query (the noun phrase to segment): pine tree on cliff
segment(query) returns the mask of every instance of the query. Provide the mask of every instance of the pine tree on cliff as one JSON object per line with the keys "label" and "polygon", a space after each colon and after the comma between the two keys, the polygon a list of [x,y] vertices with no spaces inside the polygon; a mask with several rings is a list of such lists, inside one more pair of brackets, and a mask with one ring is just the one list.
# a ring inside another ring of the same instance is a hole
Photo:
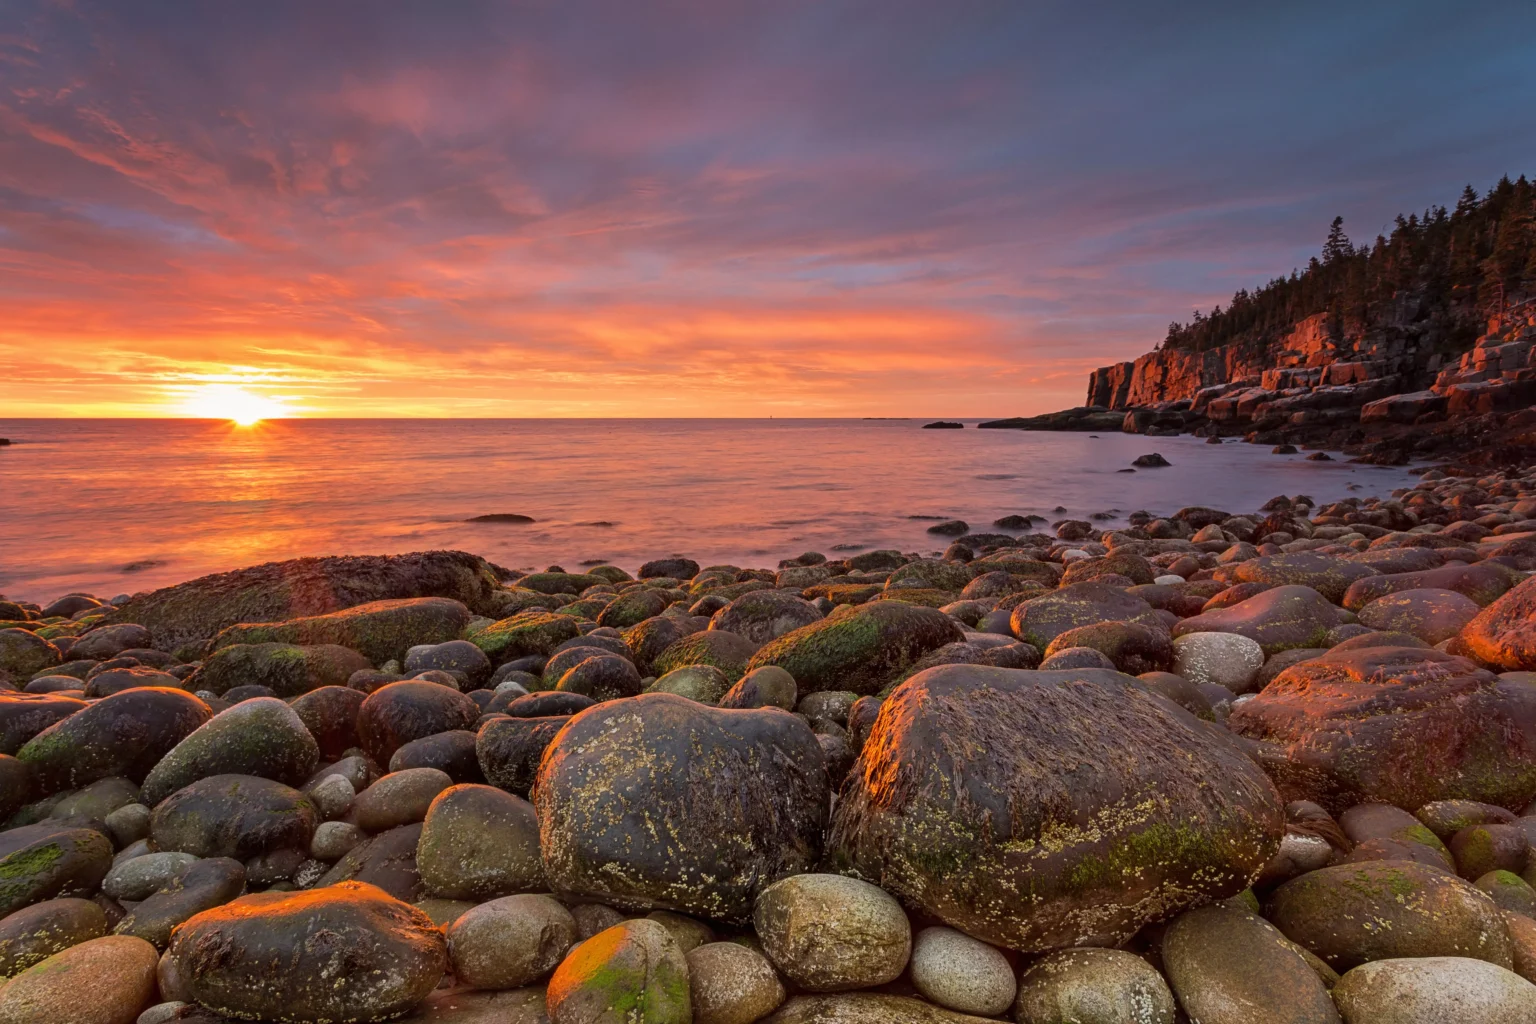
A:
{"label": "pine tree on cliff", "polygon": [[1330,230],[1322,252],[1322,262],[1325,266],[1337,264],[1351,257],[1354,253],[1353,247],[1348,237],[1343,230],[1343,216],[1336,216],[1332,222]]}

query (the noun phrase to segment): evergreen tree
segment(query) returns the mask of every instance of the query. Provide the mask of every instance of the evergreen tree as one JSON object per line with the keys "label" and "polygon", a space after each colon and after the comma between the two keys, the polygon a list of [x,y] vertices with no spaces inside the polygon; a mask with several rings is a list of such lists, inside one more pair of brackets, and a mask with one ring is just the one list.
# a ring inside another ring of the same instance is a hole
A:
{"label": "evergreen tree", "polygon": [[1347,259],[1353,255],[1353,248],[1348,237],[1343,230],[1343,216],[1336,216],[1332,222],[1330,230],[1322,252],[1322,262],[1326,265],[1331,265]]}

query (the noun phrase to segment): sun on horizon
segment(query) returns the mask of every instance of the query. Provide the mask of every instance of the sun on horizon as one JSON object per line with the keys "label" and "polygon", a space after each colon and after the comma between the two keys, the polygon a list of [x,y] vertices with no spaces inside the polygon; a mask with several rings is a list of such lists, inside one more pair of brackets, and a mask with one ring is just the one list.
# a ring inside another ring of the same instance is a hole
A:
{"label": "sun on horizon", "polygon": [[259,394],[237,384],[212,383],[200,385],[185,399],[180,408],[181,414],[190,418],[224,419],[243,427],[253,426],[264,420],[285,417],[293,414],[281,398]]}

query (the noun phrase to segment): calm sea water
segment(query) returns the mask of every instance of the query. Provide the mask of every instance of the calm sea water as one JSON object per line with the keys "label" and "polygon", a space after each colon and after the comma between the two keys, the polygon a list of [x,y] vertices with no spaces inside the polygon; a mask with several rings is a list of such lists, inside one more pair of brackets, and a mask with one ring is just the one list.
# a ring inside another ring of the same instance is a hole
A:
{"label": "calm sea water", "polygon": [[[1381,495],[1414,481],[1404,470],[1306,461],[1240,443],[1207,446],[1200,439],[982,430],[921,430],[921,420],[277,420],[242,430],[224,422],[179,420],[0,420],[0,435],[18,442],[0,450],[0,594],[40,601],[77,589],[107,597],[162,586],[211,572],[295,556],[459,548],[518,569],[606,561],[632,569],[649,558],[682,553],[700,561],[770,566],[809,549],[832,553],[835,545],[925,551],[943,548],[919,516],[962,518],[980,531],[1005,514],[1147,510],[1166,513],[1192,503],[1250,512],[1275,494],[1307,493],[1322,502],[1352,494]],[[1136,456],[1159,450],[1172,467],[1119,474]],[[464,522],[485,513],[519,513],[538,520],[531,526]]]}

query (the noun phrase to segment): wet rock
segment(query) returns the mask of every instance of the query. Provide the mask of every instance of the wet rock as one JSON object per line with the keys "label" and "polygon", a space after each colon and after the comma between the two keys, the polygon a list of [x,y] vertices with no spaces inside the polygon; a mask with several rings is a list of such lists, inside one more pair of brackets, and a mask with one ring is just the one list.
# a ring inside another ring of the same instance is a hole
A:
{"label": "wet rock", "polygon": [[1338,823],[1353,846],[1348,858],[1352,862],[1367,860],[1412,860],[1454,873],[1454,862],[1441,840],[1414,816],[1394,806],[1380,803],[1365,803],[1349,808],[1340,815]]}
{"label": "wet rock", "polygon": [[917,999],[869,992],[852,992],[836,994],[814,995],[797,995],[789,999],[778,1011],[763,1019],[762,1024],[982,1024],[993,1019],[950,1011]]}
{"label": "wet rock", "polygon": [[1334,990],[1334,998],[1347,1024],[1434,1024],[1454,1021],[1458,1024],[1513,1024],[1536,1019],[1536,986],[1507,969],[1480,960],[1446,956],[1411,959],[1394,959],[1365,964],[1346,973]]}
{"label": "wet rock", "polygon": [[668,694],[650,694],[593,708],[573,718],[545,754],[533,793],[540,823],[544,865],[555,891],[634,909],[669,909],[713,919],[744,918],[760,889],[782,877],[808,869],[818,859],[828,800],[828,781],[819,742],[802,720],[777,710],[743,711],[714,709]]}
{"label": "wet rock", "polygon": [[1102,653],[1110,662],[1110,667],[1132,675],[1169,669],[1174,662],[1174,652],[1169,635],[1164,629],[1133,622],[1107,621],[1071,629],[1057,635],[1044,650],[1046,660],[1065,649],[1086,647]]}
{"label": "wet rock", "polygon": [[53,822],[20,826],[0,833],[0,917],[35,903],[63,896],[90,895],[111,868],[112,845],[104,835],[94,830],[66,827]]}
{"label": "wet rock", "polygon": [[1148,602],[1126,593],[1123,589],[1099,582],[1074,584],[1023,602],[1014,608],[1011,623],[1013,635],[1043,651],[1060,635],[1076,628],[1108,621],[1121,621],[1158,629],[1164,628],[1162,621]]}
{"label": "wet rock", "polygon": [[1124,577],[1139,585],[1152,584],[1157,573],[1153,565],[1143,556],[1121,551],[1114,551],[1107,555],[1076,560],[1067,566],[1060,583],[1064,586],[1111,577]]}
{"label": "wet rock", "polygon": [[1265,653],[1256,640],[1235,633],[1196,632],[1183,634],[1173,641],[1174,662],[1172,671],[1193,683],[1221,685],[1236,695],[1252,691],[1258,673],[1265,663]]}
{"label": "wet rock", "polygon": [[477,901],[542,890],[547,886],[539,852],[539,826],[532,805],[522,798],[486,785],[458,785],[440,792],[428,810],[416,854],[417,867],[426,889],[433,897]]}
{"label": "wet rock", "polygon": [[625,920],[625,915],[611,907],[596,903],[579,903],[568,907],[577,924],[579,937],[583,939],[589,938],[618,924]]}
{"label": "wet rock", "polygon": [[1003,1015],[1013,1004],[1017,988],[1012,967],[999,950],[953,929],[939,926],[927,928],[918,933],[913,943],[910,966],[913,984],[923,996],[940,1005],[961,1012],[992,1016]]}
{"label": "wet rock", "polygon": [[1013,1015],[1018,1024],[1065,1024],[1070,1021],[1085,1024],[1173,1024],[1176,1018],[1175,1000],[1162,976],[1142,958],[1124,950],[1090,948],[1064,950],[1046,955],[1028,968],[1021,977]]}
{"label": "wet rock", "polygon": [[545,993],[542,987],[535,986],[514,990],[477,990],[466,988],[441,988],[428,995],[412,1014],[400,1019],[401,1024],[548,1024],[545,1008]]}
{"label": "wet rock", "polygon": [[172,793],[200,779],[225,774],[258,776],[294,786],[302,784],[315,769],[319,753],[317,744],[299,716],[285,702],[271,697],[244,702],[214,716],[171,749],[144,778],[143,801],[151,807]]}
{"label": "wet rock", "polygon": [[597,622],[601,626],[623,629],[634,626],[653,616],[661,614],[669,604],[667,597],[659,591],[647,588],[634,588],[610,601],[597,617]]}
{"label": "wet rock", "polygon": [[191,690],[206,690],[222,696],[235,687],[245,685],[261,685],[270,688],[277,697],[292,698],[325,686],[345,687],[353,673],[371,669],[372,665],[363,655],[346,647],[333,644],[302,646],[285,643],[244,643],[225,646],[215,651],[205,660],[189,681]]}
{"label": "wet rock", "polygon": [[1378,575],[1376,568],[1346,559],[1309,552],[1296,552],[1251,559],[1240,564],[1234,572],[1237,582],[1270,584],[1276,586],[1304,586],[1315,590],[1331,603],[1338,604],[1351,584],[1358,580]]}
{"label": "wet rock", "polygon": [[482,903],[466,911],[445,930],[454,973],[461,983],[485,989],[514,989],[543,981],[560,963],[577,938],[575,921],[562,905],[545,895],[525,894],[507,896]]}
{"label": "wet rock", "polygon": [[1532,577],[1508,592],[1484,609],[1463,628],[1458,639],[1471,655],[1500,671],[1536,671],[1536,577]]}
{"label": "wet rock", "polygon": [[579,694],[600,702],[635,696],[642,691],[643,685],[638,671],[630,661],[610,653],[584,659],[562,675],[557,686],[559,692]]}
{"label": "wet rock", "polygon": [[433,768],[443,771],[456,783],[484,783],[484,777],[476,756],[477,734],[469,730],[451,730],[410,741],[398,748],[392,756],[388,767],[392,773],[414,768]]}
{"label": "wet rock", "polygon": [[852,691],[862,694],[876,693],[930,651],[965,638],[962,629],[952,618],[937,610],[890,601],[852,607],[766,643],[752,658],[747,671],[770,665],[785,669],[795,680],[801,695],[825,690]]}
{"label": "wet rock", "polygon": [[325,686],[311,691],[293,700],[290,706],[317,744],[320,757],[333,759],[342,757],[346,750],[359,745],[356,723],[358,712],[367,695],[361,691],[344,686]]}
{"label": "wet rock", "polygon": [[[1536,921],[1536,890],[1519,875],[1506,870],[1493,870],[1476,879],[1474,884],[1485,893],[1503,910],[1523,915]],[[1513,932],[1510,937],[1514,942]]]}
{"label": "wet rock", "polygon": [[301,893],[257,893],[195,916],[176,931],[166,956],[175,965],[195,1001],[218,1012],[243,1018],[302,1020],[380,1020],[405,1013],[437,986],[447,964],[444,936],[423,913],[366,884],[345,882]]}
{"label": "wet rock", "polygon": [[1132,466],[1140,468],[1149,468],[1166,467],[1172,464],[1159,453],[1152,453],[1139,456],[1132,461]]}
{"label": "wet rock", "polygon": [[906,902],[977,938],[1024,951],[1123,942],[1149,921],[1161,919],[1193,903],[1240,893],[1273,856],[1283,833],[1284,814],[1271,783],[1225,731],[1198,719],[1119,673],[1091,669],[1057,673],[955,666],[932,669],[907,681],[886,701],[839,803],[828,843],[832,860],[887,888]]}
{"label": "wet rock", "polygon": [[389,684],[369,694],[358,710],[356,724],[362,747],[377,763],[387,764],[397,749],[410,741],[445,731],[473,728],[481,713],[477,704],[467,696],[452,689],[433,683],[409,680]]}
{"label": "wet rock", "polygon": [[1309,799],[1335,809],[1371,799],[1413,809],[1434,800],[1465,798],[1506,806],[1522,806],[1536,795],[1536,690],[1500,679],[1465,660],[1430,649],[1368,648],[1326,654],[1286,669],[1261,693],[1234,709],[1228,724],[1237,734],[1275,746],[1264,762],[1287,799]]}
{"label": "wet rock", "polygon": [[80,1022],[84,1024],[134,1024],[139,1014],[155,1000],[157,955],[153,947],[139,938],[113,935],[92,939],[72,946],[17,975],[0,990],[0,1024],[39,1024],[43,1022]]}
{"label": "wet rock", "polygon": [[646,693],[669,693],[709,705],[718,705],[732,685],[722,671],[710,665],[687,665],[668,672],[645,689]]}
{"label": "wet rock", "polygon": [[1508,967],[1513,963],[1511,946],[1496,904],[1470,883],[1432,867],[1408,861],[1375,861],[1337,865],[1309,873],[1280,886],[1271,896],[1267,916],[1287,937],[1310,950],[1336,970],[1344,971],[1370,961],[1404,957],[1460,956],[1477,958]]}
{"label": "wet rock", "polygon": [[197,861],[167,880],[163,886],[132,909],[114,928],[115,934],[135,936],[149,942],[158,949],[164,949],[170,940],[173,929],[196,914],[225,904],[241,894],[246,884],[246,870],[238,861],[224,857],[215,857]]}
{"label": "wet rock", "polygon": [[306,850],[318,820],[313,805],[297,790],[270,780],[244,775],[219,775],[202,779],[171,794],[155,807],[150,828],[153,841],[161,851],[183,851],[201,857],[230,857],[241,860],[280,849]]}
{"label": "wet rock", "polygon": [[[477,556],[455,551],[435,551],[393,556],[355,556],[299,559],[271,563],[210,576],[136,596],[111,614],[116,621],[143,624],[152,635],[153,642],[129,644],[169,650],[189,641],[205,640],[238,623],[270,623],[315,616],[386,599],[421,598],[450,598],[481,614],[493,614],[503,588],[489,564]],[[327,638],[304,642],[341,644],[368,653],[347,641]]]}
{"label": "wet rock", "polygon": [[1115,671],[1114,662],[1101,652],[1090,647],[1069,647],[1059,650],[1042,661],[1039,666],[1042,671],[1090,670]]}
{"label": "wet rock", "polygon": [[1339,1018],[1326,986],[1280,931],[1256,914],[1227,905],[1213,904],[1182,913],[1168,928],[1161,946],[1164,969],[1182,1008],[1194,1020],[1217,1020],[1231,1024],[1268,1024],[1277,1020],[1275,1008],[1284,1007],[1283,1020],[1297,1024],[1338,1024]]}
{"label": "wet rock", "polygon": [[356,825],[340,821],[326,821],[318,826],[312,838],[309,852],[311,857],[328,864],[336,862],[369,838],[366,833]]}
{"label": "wet rock", "polygon": [[569,715],[555,717],[513,718],[489,722],[481,728],[476,738],[476,756],[486,781],[497,788],[525,797],[529,794],[545,751],[556,735],[570,719]]}
{"label": "wet rock", "polygon": [[[1341,603],[1345,608],[1357,612],[1376,599],[1403,591],[1429,588],[1454,591],[1471,599],[1480,607],[1486,607],[1521,581],[1521,574],[1502,565],[1484,562],[1472,565],[1440,567],[1368,577],[1355,581],[1345,593]],[[1409,551],[1428,549],[1403,549]]]}
{"label": "wet rock", "polygon": [[174,689],[182,688],[182,683],[176,676],[145,666],[131,666],[93,674],[86,682],[82,695],[88,699],[97,699],[137,687],[168,687]]}
{"label": "wet rock", "polygon": [[1139,675],[1136,681],[1143,689],[1169,700],[1197,717],[1209,721],[1215,720],[1211,702],[1204,694],[1200,688],[1177,674],[1165,672],[1152,672]]}
{"label": "wet rock", "polygon": [[78,898],[60,898],[40,902],[12,913],[0,920],[0,979],[11,977],[63,950],[106,934],[108,930],[107,920],[101,908],[90,900]]}
{"label": "wet rock", "polygon": [[113,899],[137,902],[146,899],[198,861],[197,857],[188,853],[171,851],[150,853],[115,863],[102,882],[102,891]]}
{"label": "wet rock", "polygon": [[684,955],[663,925],[643,919],[627,921],[584,941],[556,969],[547,989],[547,1010],[551,1024],[625,1024],[636,1020],[651,1024],[691,1024],[692,1012],[687,963]]}
{"label": "wet rock", "polygon": [[717,629],[711,629],[694,633],[679,640],[669,646],[652,660],[653,671],[659,676],[687,665],[708,665],[719,669],[732,685],[743,676],[758,646],[732,633]]}
{"label": "wet rock", "polygon": [[872,884],[840,875],[800,874],[779,881],[760,892],[753,911],[753,925],[767,957],[781,973],[802,989],[815,992],[845,991],[877,986],[895,980],[906,968],[912,949],[912,932],[905,913],[893,897]]}
{"label": "wet rock", "polygon": [[72,660],[89,659],[104,661],[111,659],[130,649],[155,647],[150,630],[131,620],[103,625],[86,632],[70,646]]}
{"label": "wet rock", "polygon": [[666,649],[693,631],[670,616],[656,616],[622,632],[621,636],[631,653],[637,668],[643,675],[655,675],[653,661]]}
{"label": "wet rock", "polygon": [[1379,630],[1405,632],[1433,646],[1456,635],[1480,612],[1479,606],[1467,596],[1448,590],[1418,589],[1401,591],[1375,599],[1359,610],[1360,624]]}
{"label": "wet rock", "polygon": [[710,629],[723,630],[740,636],[755,646],[760,646],[796,629],[818,622],[823,616],[812,604],[794,595],[775,590],[761,590],[740,596],[712,615]]}
{"label": "wet rock", "polygon": [[423,826],[420,822],[389,830],[371,838],[355,847],[333,866],[322,874],[314,884],[318,887],[331,886],[344,881],[357,881],[375,886],[397,899],[413,903],[421,898],[423,889],[416,862],[416,852]]}
{"label": "wet rock", "polygon": [[1274,587],[1236,604],[1182,620],[1172,629],[1175,637],[1198,632],[1234,633],[1245,636],[1259,643],[1266,656],[1291,648],[1327,647],[1330,633],[1339,623],[1340,611],[1318,592],[1310,587],[1283,585]]}
{"label": "wet rock", "polygon": [[759,952],[734,942],[711,942],[688,951],[686,955],[693,1013],[693,1024],[753,1024],[779,1007],[785,1000],[785,989],[771,965]]}
{"label": "wet rock", "polygon": [[425,670],[440,670],[449,672],[464,680],[463,690],[471,690],[485,685],[492,673],[492,665],[483,651],[471,642],[464,640],[452,640],[439,644],[416,646],[407,651],[404,666],[405,674],[413,676]]}
{"label": "wet rock", "polygon": [[1486,874],[1500,870],[1518,873],[1525,869],[1529,853],[1529,843],[1525,832],[1521,827],[1511,824],[1486,824],[1472,826],[1459,830],[1451,839],[1448,845],[1461,877],[1474,881]]}
{"label": "wet rock", "polygon": [[719,705],[724,708],[745,709],[764,707],[777,707],[787,710],[794,708],[798,698],[798,690],[794,678],[784,669],[772,665],[754,669],[745,675],[720,698]]}
{"label": "wet rock", "polygon": [[[260,645],[275,643],[302,646],[335,645],[352,650],[372,665],[405,658],[408,649],[418,645],[443,643],[458,637],[469,623],[472,614],[462,603],[446,598],[429,597],[370,602],[319,616],[295,618],[280,622],[240,624],[226,628],[214,640],[215,651],[237,644]],[[336,682],[329,673],[320,685]]]}
{"label": "wet rock", "polygon": [[121,776],[140,782],[164,755],[213,716],[211,710],[202,700],[181,690],[146,688],[126,691],[97,701],[38,733],[17,752],[17,758],[31,766],[37,792],[48,794],[79,787],[103,778]]}
{"label": "wet rock", "polygon": [[486,654],[492,663],[499,666],[529,656],[548,657],[558,645],[579,635],[578,619],[570,615],[547,613],[527,612],[501,620],[471,635],[469,639]]}
{"label": "wet rock", "polygon": [[1445,799],[1428,802],[1414,811],[1414,816],[1442,840],[1448,840],[1457,833],[1471,826],[1486,824],[1508,824],[1516,821],[1516,816],[1506,808],[1469,799]]}
{"label": "wet rock", "polygon": [[434,768],[413,768],[389,773],[381,777],[356,797],[353,803],[353,819],[358,826],[374,834],[423,820],[434,800],[454,784],[446,773]]}
{"label": "wet rock", "polygon": [[0,692],[0,753],[8,756],[15,755],[26,742],[45,729],[87,706],[85,701],[72,696]]}
{"label": "wet rock", "polygon": [[508,716],[516,718],[568,717],[595,705],[596,701],[585,695],[552,691],[529,694],[519,697],[507,705],[505,712]]}

